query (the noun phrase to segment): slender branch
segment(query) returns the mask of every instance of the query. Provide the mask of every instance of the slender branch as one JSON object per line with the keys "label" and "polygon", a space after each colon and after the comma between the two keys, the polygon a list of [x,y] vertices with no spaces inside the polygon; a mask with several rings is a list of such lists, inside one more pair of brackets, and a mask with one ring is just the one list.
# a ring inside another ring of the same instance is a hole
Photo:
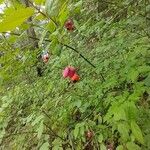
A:
{"label": "slender branch", "polygon": [[56,20],[55,22],[54,19],[53,19],[46,14],[44,13],[36,6],[29,0],[28,1],[38,12],[39,13],[43,15],[45,17],[51,20],[52,22],[53,20],[53,23],[57,26]]}
{"label": "slender branch", "polygon": [[59,43],[66,47],[74,51],[80,55],[80,57],[81,57],[87,62],[94,68],[95,68],[97,67],[93,64],[86,58],[77,50],[74,48],[68,45],[61,43]]}
{"label": "slender branch", "polygon": [[67,141],[65,139],[58,135],[52,130],[50,126],[49,126],[45,123],[43,123],[52,133],[54,136],[59,138],[64,141]]}
{"label": "slender branch", "polygon": [[[70,49],[79,54],[80,57],[82,58],[89,64],[94,68],[95,68],[97,67],[93,64],[84,56],[76,49],[66,44],[62,43],[59,43],[62,45]],[[21,34],[16,33],[12,32],[8,33],[12,35],[20,36]],[[36,40],[40,41],[39,40],[41,39],[35,37],[29,36],[29,38]],[[105,81],[105,79],[102,73],[100,73],[100,75],[103,81]],[[44,39],[44,41],[49,42],[50,42],[52,41],[48,39]],[[5,34],[9,32],[1,32]]]}

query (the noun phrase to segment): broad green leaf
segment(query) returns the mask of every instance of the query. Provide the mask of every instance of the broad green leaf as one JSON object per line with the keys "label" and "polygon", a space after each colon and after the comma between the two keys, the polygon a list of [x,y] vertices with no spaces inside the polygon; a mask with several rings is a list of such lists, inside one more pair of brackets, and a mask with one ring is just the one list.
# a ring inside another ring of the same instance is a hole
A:
{"label": "broad green leaf", "polygon": [[49,143],[47,142],[45,142],[40,148],[39,150],[49,150]]}
{"label": "broad green leaf", "polygon": [[139,146],[132,142],[128,142],[126,145],[128,150],[141,150],[141,148]]}
{"label": "broad green leaf", "polygon": [[141,130],[135,121],[131,121],[131,129],[133,134],[138,141],[139,142],[142,144],[144,144],[144,140]]}
{"label": "broad green leaf", "polygon": [[13,30],[17,27],[18,27],[32,15],[33,15],[34,11],[34,9],[32,8],[21,8],[23,7],[19,8],[16,11],[15,9],[11,10],[11,13],[7,14],[0,23],[0,32],[12,31]]}

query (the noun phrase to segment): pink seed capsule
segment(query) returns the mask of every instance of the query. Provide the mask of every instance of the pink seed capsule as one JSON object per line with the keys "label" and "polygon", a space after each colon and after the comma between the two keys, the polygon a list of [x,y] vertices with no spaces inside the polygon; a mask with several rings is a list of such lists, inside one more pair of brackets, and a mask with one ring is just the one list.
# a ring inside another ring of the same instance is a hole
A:
{"label": "pink seed capsule", "polygon": [[74,67],[69,66],[67,67],[63,70],[63,76],[64,78],[68,77],[72,78],[70,77],[74,77],[72,76],[74,75],[76,71]]}
{"label": "pink seed capsule", "polygon": [[75,68],[70,66],[69,68],[68,77],[72,78],[76,72],[76,69]]}
{"label": "pink seed capsule", "polygon": [[68,77],[69,69],[69,67],[66,67],[63,71],[63,76],[64,78]]}

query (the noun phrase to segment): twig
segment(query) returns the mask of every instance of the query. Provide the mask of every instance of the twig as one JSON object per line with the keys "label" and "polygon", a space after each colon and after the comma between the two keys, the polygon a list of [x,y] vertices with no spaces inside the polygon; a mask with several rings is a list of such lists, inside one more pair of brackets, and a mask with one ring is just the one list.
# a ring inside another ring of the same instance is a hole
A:
{"label": "twig", "polygon": [[46,124],[47,123],[43,123],[52,133],[55,137],[57,137],[64,141],[65,141],[65,139],[56,134],[51,128],[51,127]]}
{"label": "twig", "polygon": [[77,50],[74,48],[68,45],[61,43],[62,45],[70,49],[71,49],[80,55],[80,57],[81,57],[87,62],[94,68],[95,68],[97,67],[93,64],[86,58]]}
{"label": "twig", "polygon": [[56,20],[55,22],[53,18],[52,20],[52,18],[48,16],[44,13],[36,6],[29,0],[28,1],[38,12],[39,13],[43,15],[45,17],[51,20],[52,22],[53,20],[53,23],[57,26]]}

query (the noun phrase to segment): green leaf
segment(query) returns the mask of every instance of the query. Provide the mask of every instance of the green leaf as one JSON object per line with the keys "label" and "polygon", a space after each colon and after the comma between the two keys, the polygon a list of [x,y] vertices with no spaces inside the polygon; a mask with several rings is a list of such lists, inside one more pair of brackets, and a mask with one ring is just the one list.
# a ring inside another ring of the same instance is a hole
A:
{"label": "green leaf", "polygon": [[122,145],[118,145],[120,146],[117,146],[116,150],[124,150]]}
{"label": "green leaf", "polygon": [[132,142],[128,142],[126,145],[128,150],[141,150],[141,148],[139,146]]}
{"label": "green leaf", "polygon": [[129,137],[129,127],[127,123],[123,122],[124,123],[118,123],[118,130],[121,135],[121,136],[123,139],[123,140],[127,141]]}
{"label": "green leaf", "polygon": [[81,107],[81,103],[82,105],[81,100],[78,100],[74,102],[74,106],[77,106],[78,108]]}
{"label": "green leaf", "polygon": [[75,139],[76,139],[79,133],[79,125],[78,123],[75,127],[73,134],[74,134]]}
{"label": "green leaf", "polygon": [[100,145],[100,150],[107,150],[105,145],[103,144]]}
{"label": "green leaf", "polygon": [[40,122],[42,118],[43,119],[44,118],[43,115],[38,116],[32,123],[32,127],[33,126]]}
{"label": "green leaf", "polygon": [[17,27],[19,26],[32,15],[33,15],[34,11],[34,9],[32,8],[24,8],[20,7],[16,10],[14,9],[10,10],[12,11],[8,13],[10,14],[7,14],[3,19],[1,23],[0,21],[0,32],[12,31],[13,30]]}
{"label": "green leaf", "polygon": [[135,121],[131,121],[131,129],[133,134],[138,141],[139,142],[142,144],[144,144],[144,140],[141,130]]}
{"label": "green leaf", "polygon": [[102,143],[103,139],[103,135],[101,133],[98,137],[98,142],[101,143]]}
{"label": "green leaf", "polygon": [[134,82],[137,78],[139,74],[139,72],[135,69],[131,69],[128,73],[128,78],[132,81]]}
{"label": "green leaf", "polygon": [[80,13],[82,6],[82,2],[83,4],[82,0],[78,1],[73,7],[74,11],[74,13]]}
{"label": "green leaf", "polygon": [[4,0],[0,0],[0,4],[4,2]]}
{"label": "green leaf", "polygon": [[37,130],[38,134],[37,137],[40,139],[42,135],[44,129],[44,125],[42,120],[39,127]]}
{"label": "green leaf", "polygon": [[148,77],[144,80],[144,84],[149,87],[150,87],[150,75],[148,75]]}
{"label": "green leaf", "polygon": [[51,20],[47,26],[47,28],[51,33],[55,31],[56,30],[56,26],[54,22],[52,21]]}
{"label": "green leaf", "polygon": [[48,15],[52,17],[56,17],[59,13],[60,9],[61,11],[61,6],[63,6],[63,4],[67,1],[65,0],[60,0],[62,1],[58,0],[46,0],[45,7],[45,9]]}
{"label": "green leaf", "polygon": [[39,150],[49,150],[49,143],[47,142],[45,142],[40,148]]}
{"label": "green leaf", "polygon": [[62,27],[63,27],[63,26],[69,15],[69,11],[66,3],[62,6],[60,13],[59,11],[58,19]]}

